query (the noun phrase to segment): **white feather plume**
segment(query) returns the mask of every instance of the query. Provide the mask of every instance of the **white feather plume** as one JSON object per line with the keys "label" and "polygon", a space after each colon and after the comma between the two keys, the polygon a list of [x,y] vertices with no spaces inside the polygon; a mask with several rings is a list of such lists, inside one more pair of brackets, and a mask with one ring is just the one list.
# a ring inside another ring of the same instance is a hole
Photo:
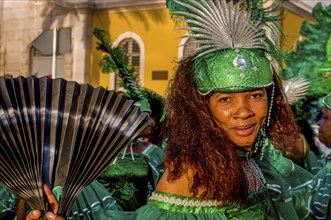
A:
{"label": "white feather plume", "polygon": [[191,37],[195,39],[194,43],[198,45],[200,52],[198,56],[202,56],[212,52],[227,48],[249,48],[262,49],[269,51],[268,45],[265,41],[265,32],[261,28],[265,28],[262,21],[258,20],[254,22],[251,21],[251,13],[246,10],[241,10],[239,4],[235,4],[231,1],[227,3],[225,0],[215,1],[211,1],[203,0],[199,1],[191,0],[187,0],[188,3],[182,2],[178,0],[173,0],[178,4],[179,4],[188,9],[191,12],[179,11],[172,13],[181,17],[173,18],[178,21],[186,22],[187,26],[179,29],[182,30],[186,30],[190,33],[183,37]]}
{"label": "white feather plume", "polygon": [[285,81],[283,84],[285,94],[290,105],[291,104],[292,105],[293,104],[304,97],[305,96],[307,91],[309,88],[309,83],[306,79],[298,77],[294,77],[290,79]]}

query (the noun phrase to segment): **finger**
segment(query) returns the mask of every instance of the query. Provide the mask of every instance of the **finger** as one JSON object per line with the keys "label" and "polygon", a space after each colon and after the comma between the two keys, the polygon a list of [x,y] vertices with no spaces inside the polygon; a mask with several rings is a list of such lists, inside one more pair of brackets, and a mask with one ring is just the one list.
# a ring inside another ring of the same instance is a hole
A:
{"label": "finger", "polygon": [[46,184],[44,184],[43,187],[44,195],[46,198],[48,202],[50,211],[56,214],[58,211],[59,204],[56,198],[52,192]]}
{"label": "finger", "polygon": [[47,212],[46,216],[48,220],[65,220],[65,218],[55,214],[51,212]]}
{"label": "finger", "polygon": [[32,210],[34,211],[30,211],[26,217],[26,220],[36,220],[40,218],[41,216],[41,211],[37,210]]}

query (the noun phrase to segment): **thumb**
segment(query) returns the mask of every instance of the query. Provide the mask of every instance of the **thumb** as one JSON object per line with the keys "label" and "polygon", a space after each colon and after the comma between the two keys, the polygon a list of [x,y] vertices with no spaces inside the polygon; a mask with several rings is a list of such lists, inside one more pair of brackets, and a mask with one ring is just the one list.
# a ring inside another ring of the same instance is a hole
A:
{"label": "thumb", "polygon": [[52,212],[47,212],[46,217],[48,218],[46,219],[53,220],[65,220],[65,218],[61,216],[57,215]]}

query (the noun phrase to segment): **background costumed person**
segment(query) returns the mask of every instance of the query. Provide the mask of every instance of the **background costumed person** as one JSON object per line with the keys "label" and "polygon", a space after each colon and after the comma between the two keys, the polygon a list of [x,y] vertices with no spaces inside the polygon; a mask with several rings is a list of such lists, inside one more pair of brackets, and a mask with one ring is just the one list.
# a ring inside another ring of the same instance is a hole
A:
{"label": "background costumed person", "polygon": [[325,96],[323,100],[322,115],[320,119],[317,123],[319,127],[318,134],[318,136],[319,140],[329,148],[331,148],[331,92],[326,96]]}
{"label": "background costumed person", "polygon": [[157,94],[144,88],[144,92],[149,93],[146,96],[151,108],[150,118],[154,121],[140,134],[138,138],[127,147],[122,153],[118,155],[117,159],[111,164],[107,168],[97,179],[102,183],[121,206],[125,212],[124,214],[134,211],[143,205],[145,205],[150,192],[154,190],[163,172],[162,164],[164,155],[164,150],[162,146],[164,138],[160,132],[164,121],[161,116],[163,115],[164,104],[162,98]]}
{"label": "background costumed person", "polygon": [[271,64],[280,60],[277,46],[278,38],[280,34],[279,17],[280,2],[276,1],[267,8],[263,8],[263,1],[254,0],[248,1],[202,0],[168,0],[167,5],[178,24],[187,24],[182,29],[190,31],[185,37],[194,38],[191,42],[197,44],[197,54],[179,62],[174,79],[171,81],[167,98],[168,119],[167,128],[167,143],[165,163],[165,172],[155,190],[149,198],[147,205],[138,209],[137,219],[205,220],[218,219],[326,219],[330,190],[330,167],[329,162],[315,177],[282,155],[286,152],[283,143],[286,138],[294,142],[300,134],[290,107],[286,101],[280,78]]}
{"label": "background costumed person", "polygon": [[134,74],[136,69],[129,66],[125,55],[118,47],[111,47],[110,36],[106,31],[96,28],[93,35],[99,40],[98,45],[98,49],[102,51],[104,55],[99,64],[103,73],[108,73],[113,70],[122,80],[120,84],[124,90],[123,92],[124,96],[135,101],[137,105],[141,106],[142,100],[144,105],[145,111],[148,109],[150,119],[152,123],[142,131],[137,139],[124,149],[124,150],[116,159],[113,163],[109,165],[103,174],[97,179],[102,183],[121,206],[125,212],[123,212],[123,216],[119,215],[117,218],[129,219],[134,218],[136,209],[146,204],[147,197],[152,190],[154,190],[157,183],[164,171],[161,166],[163,158],[163,146],[165,138],[162,131],[166,116],[165,104],[163,98],[155,92],[140,86]]}
{"label": "background costumed person", "polygon": [[[304,96],[290,103],[295,113],[297,120],[297,124],[301,127],[301,132],[307,141],[302,140],[303,145],[309,145],[310,151],[302,150],[303,153],[301,159],[297,157],[293,158],[291,155],[287,155],[295,162],[313,174],[316,174],[324,165],[325,157],[330,153],[329,149],[318,141],[317,134],[318,125],[316,124],[319,119],[320,111],[323,105],[322,100],[328,93],[331,87],[331,9],[331,5],[327,5],[320,2],[315,5],[312,10],[312,14],[316,22],[309,22],[305,21],[301,26],[300,33],[302,37],[297,41],[294,49],[284,53],[284,59],[280,71],[281,78],[287,82],[285,87],[291,87],[298,83],[300,84],[299,79],[307,81],[309,84],[308,90],[304,92]],[[293,97],[293,90],[286,93]],[[300,85],[295,85],[297,89]]]}

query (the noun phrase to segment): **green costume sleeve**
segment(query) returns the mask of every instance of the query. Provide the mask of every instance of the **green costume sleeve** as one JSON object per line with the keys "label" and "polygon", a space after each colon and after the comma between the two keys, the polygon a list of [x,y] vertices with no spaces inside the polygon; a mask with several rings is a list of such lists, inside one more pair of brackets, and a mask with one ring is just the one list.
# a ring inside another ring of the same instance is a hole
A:
{"label": "green costume sleeve", "polygon": [[330,169],[331,165],[328,164],[321,169],[315,176],[306,170],[293,163],[292,161],[284,157],[280,151],[276,150],[267,139],[263,160],[255,159],[261,169],[266,180],[270,195],[274,203],[281,218],[288,219],[325,219],[326,217],[328,205],[331,193],[331,171]]}
{"label": "green costume sleeve", "polygon": [[9,220],[14,219],[15,215],[16,217],[17,204],[18,200],[16,196],[10,192],[8,190],[1,182],[0,184],[0,219]]}
{"label": "green costume sleeve", "polygon": [[[103,220],[116,219],[120,220],[122,219],[129,220],[135,218],[135,213],[131,214],[132,213],[124,213],[113,197],[111,197],[107,190],[97,181],[94,181],[84,189],[75,202],[71,211],[67,217],[67,219],[79,220],[92,219]],[[62,191],[62,186],[58,186],[53,188],[53,192],[55,196],[59,199]],[[110,218],[116,216],[118,218]],[[122,216],[122,218],[119,217]],[[129,217],[132,216],[132,218]]]}
{"label": "green costume sleeve", "polygon": [[309,151],[307,155],[304,159],[304,168],[310,172],[310,173],[315,174],[319,172],[325,165],[326,161],[325,155],[316,155],[314,152],[310,151]]}
{"label": "green costume sleeve", "polygon": [[160,147],[150,144],[150,145],[146,147],[146,149],[141,153],[144,154],[148,159],[148,163],[152,177],[152,185],[153,189],[155,189],[157,184],[164,172],[162,165],[164,154],[164,149]]}

